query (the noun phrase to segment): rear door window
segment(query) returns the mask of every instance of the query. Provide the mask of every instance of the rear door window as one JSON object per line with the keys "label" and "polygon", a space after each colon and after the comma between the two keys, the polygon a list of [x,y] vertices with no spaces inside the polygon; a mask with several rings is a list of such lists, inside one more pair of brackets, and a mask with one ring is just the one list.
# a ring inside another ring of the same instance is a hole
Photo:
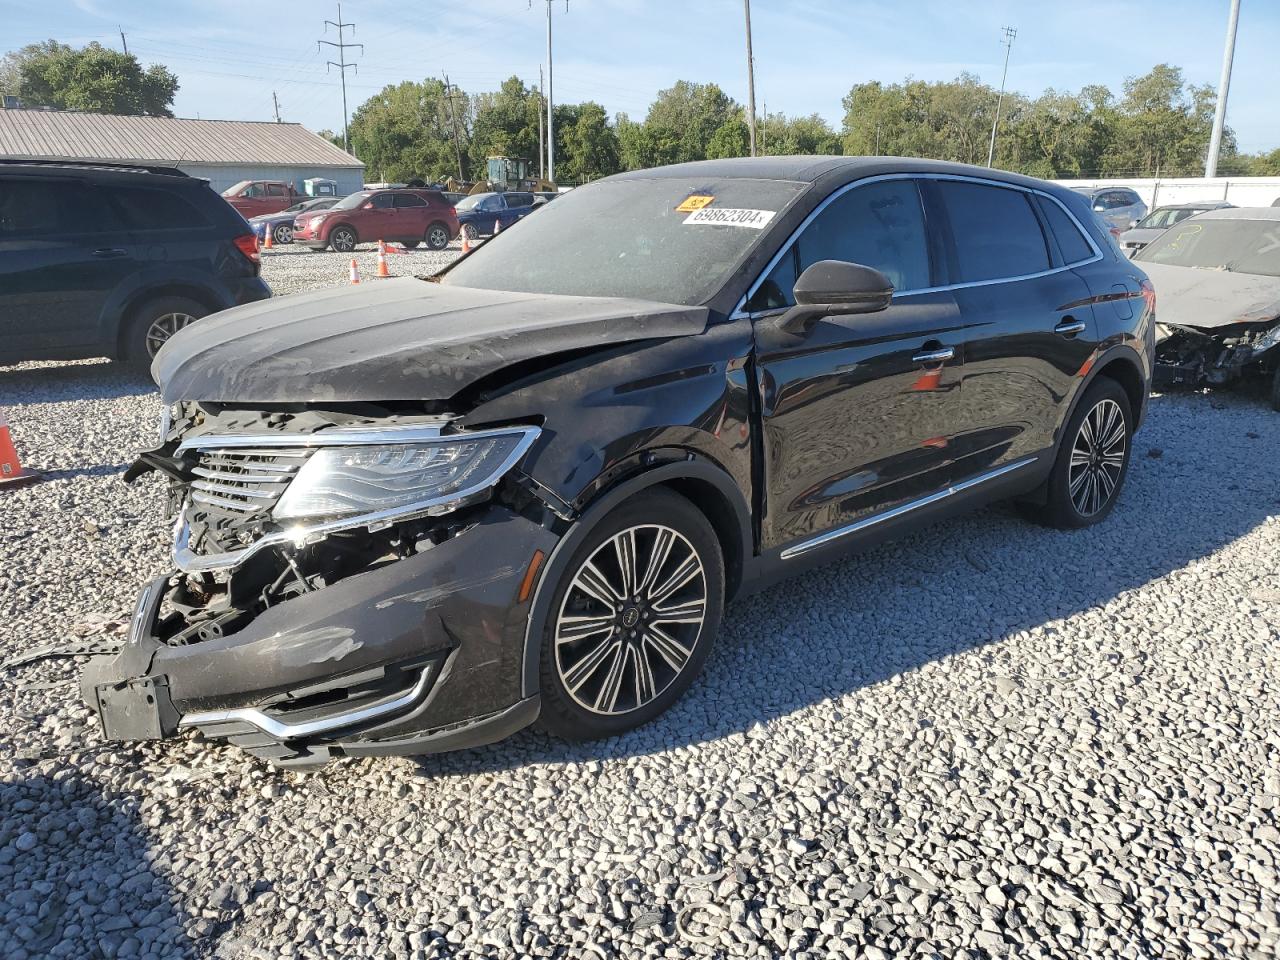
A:
{"label": "rear door window", "polygon": [[175,191],[169,190],[131,187],[113,188],[110,192],[110,198],[119,210],[126,225],[132,230],[148,230],[189,229],[208,227],[212,224],[205,212]]}
{"label": "rear door window", "polygon": [[427,205],[426,201],[421,197],[413,194],[396,194],[394,198],[394,206],[398,208],[411,207],[422,207]]}
{"label": "rear door window", "polygon": [[531,206],[533,203],[533,195],[529,193],[515,192],[506,194],[507,206],[510,208],[519,208]]}
{"label": "rear door window", "polygon": [[394,203],[395,195],[391,194],[379,194],[372,197],[370,201],[371,205],[374,209],[390,209]]}
{"label": "rear door window", "polygon": [[1046,241],[1027,194],[1021,190],[970,182],[938,180],[934,186],[950,225],[954,257],[952,283],[967,283],[1021,277],[1049,270],[1050,262]]}
{"label": "rear door window", "polygon": [[288,193],[283,185],[279,184],[267,184],[267,191],[270,197],[284,197],[288,196]]}

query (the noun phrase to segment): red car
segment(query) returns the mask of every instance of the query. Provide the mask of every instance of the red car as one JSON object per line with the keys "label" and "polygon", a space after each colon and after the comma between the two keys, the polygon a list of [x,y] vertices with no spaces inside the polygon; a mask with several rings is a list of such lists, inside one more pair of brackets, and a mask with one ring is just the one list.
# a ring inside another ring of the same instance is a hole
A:
{"label": "red car", "polygon": [[424,242],[431,250],[442,250],[460,233],[456,211],[439,191],[415,189],[366,190],[349,195],[328,210],[300,215],[294,222],[293,241],[318,251],[331,246],[338,253],[352,252],[359,242],[398,241],[411,249]]}
{"label": "red car", "polygon": [[259,216],[278,212],[294,204],[310,198],[297,192],[291,183],[283,181],[267,181],[241,181],[224,191],[222,195],[246,220]]}

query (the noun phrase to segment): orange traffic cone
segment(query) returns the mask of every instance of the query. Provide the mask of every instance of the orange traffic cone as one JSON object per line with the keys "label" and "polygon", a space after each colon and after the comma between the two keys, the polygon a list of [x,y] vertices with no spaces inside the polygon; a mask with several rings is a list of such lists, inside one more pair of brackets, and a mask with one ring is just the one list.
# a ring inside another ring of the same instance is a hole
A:
{"label": "orange traffic cone", "polygon": [[464,255],[470,253],[472,248],[469,233],[467,230],[462,230],[462,236],[461,253]]}
{"label": "orange traffic cone", "polygon": [[270,224],[264,224],[264,240],[262,246],[263,251],[273,249],[273,239],[272,235],[273,231]]}
{"label": "orange traffic cone", "polygon": [[386,247],[384,241],[378,240],[377,271],[376,275],[381,278],[385,278],[390,277],[386,257]]}
{"label": "orange traffic cone", "polygon": [[41,479],[38,473],[30,470],[23,470],[11,438],[7,420],[0,412],[0,490],[32,483]]}
{"label": "orange traffic cone", "polygon": [[356,259],[352,258],[350,262],[349,271],[349,280],[350,284],[355,285],[360,283],[359,269]]}
{"label": "orange traffic cone", "polygon": [[499,233],[501,228],[500,221],[495,220],[495,224],[493,234],[495,237]]}

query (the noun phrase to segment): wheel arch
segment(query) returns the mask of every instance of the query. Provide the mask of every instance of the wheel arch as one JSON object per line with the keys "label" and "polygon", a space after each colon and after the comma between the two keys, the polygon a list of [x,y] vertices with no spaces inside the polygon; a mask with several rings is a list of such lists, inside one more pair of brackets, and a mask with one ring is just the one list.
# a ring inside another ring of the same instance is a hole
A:
{"label": "wheel arch", "polygon": [[[1086,375],[1082,380],[1058,429],[1065,432],[1065,428],[1088,389],[1098,377],[1104,376],[1118,383],[1128,396],[1134,417],[1135,431],[1145,415],[1148,396],[1148,385],[1142,371],[1141,359],[1131,347],[1118,345],[1104,352],[1093,361]],[[1060,433],[1054,448],[1062,442],[1064,434]]]}
{"label": "wheel arch", "polygon": [[321,238],[331,244],[331,238],[334,232],[339,229],[344,227],[350,229],[355,236],[357,245],[361,242],[360,232],[352,222],[343,220],[328,226]]}
{"label": "wheel arch", "polygon": [[745,499],[728,473],[708,459],[687,453],[684,459],[638,469],[597,492],[550,554],[534,594],[524,638],[522,681],[522,697],[537,695],[541,638],[550,614],[550,605],[558,583],[575,551],[600,521],[624,501],[648,489],[663,487],[684,497],[703,513],[712,527],[721,546],[725,567],[725,601],[730,600],[741,584],[747,559],[752,553],[750,512]]}
{"label": "wheel arch", "polygon": [[204,306],[212,313],[226,308],[212,290],[194,284],[178,282],[146,287],[135,292],[126,299],[119,310],[114,337],[114,348],[113,359],[122,360],[127,354],[126,339],[131,331],[137,311],[150,302],[168,297],[183,297],[194,301]]}

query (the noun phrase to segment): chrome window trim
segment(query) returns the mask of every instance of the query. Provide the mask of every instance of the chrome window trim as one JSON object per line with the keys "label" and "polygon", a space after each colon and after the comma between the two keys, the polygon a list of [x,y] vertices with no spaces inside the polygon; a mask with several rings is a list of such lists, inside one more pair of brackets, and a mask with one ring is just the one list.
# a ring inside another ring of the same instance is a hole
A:
{"label": "chrome window trim", "polygon": [[757,318],[770,315],[773,311],[748,312],[745,308],[746,304],[811,222],[831,203],[851,190],[873,183],[894,180],[924,180],[969,182],[981,185],[1013,190],[1042,197],[1057,204],[1085,238],[1093,253],[1091,257],[1035,273],[977,281],[972,281],[893,292],[893,298],[903,297],[1036,279],[1062,272],[1103,260],[1103,252],[1092,236],[1075,215],[1056,197],[1047,191],[970,175],[929,173],[908,173],[904,172],[867,177],[844,185],[828,196],[804,218],[762,270],[737,303],[729,319]]}
{"label": "chrome window trim", "polygon": [[198,727],[238,721],[247,723],[280,740],[287,740],[324,733],[393,714],[414,705],[426,693],[434,672],[432,664],[424,666],[418,679],[408,691],[393,699],[315,720],[291,724],[280,721],[255,708],[241,708],[189,713],[179,720],[179,727]]}
{"label": "chrome window trim", "polygon": [[944,500],[997,478],[1035,463],[1038,457],[1028,457],[965,480],[933,493],[847,525],[827,532],[782,550],[780,560],[789,560],[843,537],[905,515],[921,508]]}
{"label": "chrome window trim", "polygon": [[[266,443],[262,435],[204,436],[185,442],[180,448],[213,451],[246,447],[334,447],[405,442],[470,440],[498,436],[520,435],[520,440],[499,467],[480,481],[446,496],[431,498],[382,511],[341,518],[322,523],[296,524],[285,529],[264,534],[241,550],[207,555],[198,554],[190,549],[190,528],[185,519],[187,506],[185,499],[174,526],[173,560],[178,569],[188,573],[232,569],[263,549],[286,545],[302,546],[335,532],[364,527],[376,529],[396,521],[451,512],[491,489],[527,452],[542,431],[539,427],[521,426],[442,435],[437,426],[426,427],[390,427],[383,430],[371,429],[325,431],[321,434],[264,438],[277,442]],[[313,442],[320,436],[327,442],[320,444]]]}

